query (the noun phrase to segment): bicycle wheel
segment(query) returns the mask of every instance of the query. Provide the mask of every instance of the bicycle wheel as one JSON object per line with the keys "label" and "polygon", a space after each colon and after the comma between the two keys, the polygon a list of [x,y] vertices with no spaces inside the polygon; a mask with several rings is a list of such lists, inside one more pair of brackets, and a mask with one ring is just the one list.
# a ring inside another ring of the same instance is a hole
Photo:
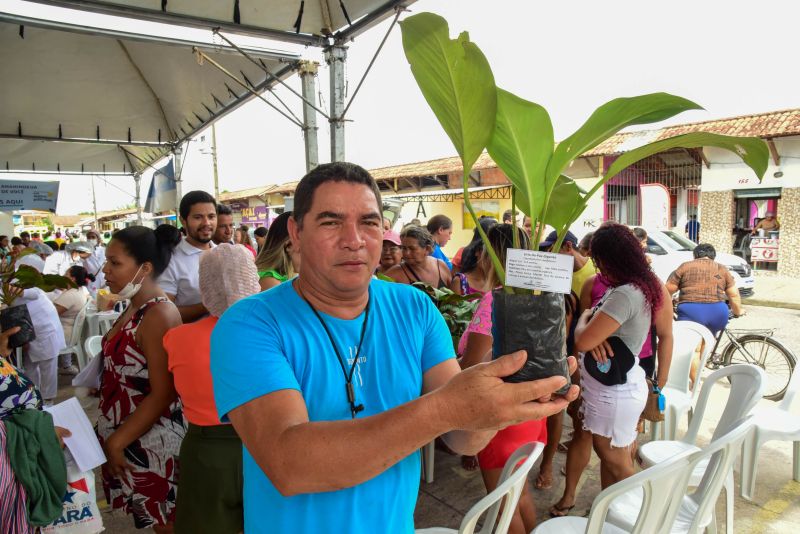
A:
{"label": "bicycle wheel", "polygon": [[726,366],[731,364],[748,363],[759,366],[765,371],[767,378],[763,398],[776,401],[782,399],[786,390],[796,363],[794,355],[778,341],[772,338],[754,334],[750,334],[736,338],[736,343],[732,343],[727,346],[723,354],[723,359]]}

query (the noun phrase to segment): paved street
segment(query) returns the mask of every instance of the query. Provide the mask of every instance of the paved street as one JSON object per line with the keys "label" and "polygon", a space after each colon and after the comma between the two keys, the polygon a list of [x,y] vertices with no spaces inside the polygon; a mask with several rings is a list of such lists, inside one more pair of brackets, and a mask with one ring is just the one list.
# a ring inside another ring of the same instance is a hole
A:
{"label": "paved street", "polygon": [[[790,471],[792,452],[790,443],[770,442],[761,450],[757,487],[753,502],[742,500],[737,494],[735,502],[735,533],[796,533],[800,518],[800,483],[792,481]],[[461,469],[459,458],[436,451],[435,480],[433,484],[421,483],[416,519],[417,527],[442,526],[457,528],[465,512],[485,494],[479,472],[469,472]],[[776,337],[797,354],[800,354],[800,310],[746,306],[747,316],[736,321],[734,328],[753,328],[776,327]],[[572,512],[573,516],[587,514],[592,501],[599,491],[599,473],[597,457],[593,455],[590,465],[581,481],[576,508]],[[131,534],[136,532],[130,519],[120,512],[110,512],[100,494],[99,499],[108,533]],[[563,477],[557,475],[553,489],[543,491],[533,490],[540,521],[548,518],[547,509],[558,499],[563,488]],[[700,438],[708,441],[727,395],[727,388],[723,385],[714,393]],[[719,527],[724,528],[725,517],[722,497],[718,504]],[[556,455],[554,472],[558,473],[565,461],[565,455],[560,453]],[[531,484],[535,479],[539,466],[534,466],[530,478]],[[63,388],[65,398],[72,394]],[[564,435],[570,430],[567,422]],[[764,405],[769,406],[769,401],[760,401]],[[795,412],[800,414],[800,407],[796,406]]]}
{"label": "paved street", "polygon": [[[791,480],[792,443],[768,442],[761,452],[756,490],[753,503],[738,497],[738,461],[736,466],[735,533],[796,533],[800,518],[800,483]],[[422,482],[416,515],[417,527],[444,526],[457,529],[465,512],[485,494],[480,473],[463,471],[457,458],[437,451],[435,481],[432,485]],[[737,319],[732,325],[733,329],[776,327],[775,336],[797,355],[800,355],[800,310],[746,306],[747,316]],[[593,454],[591,461],[580,482],[577,501],[571,515],[587,515],[593,500],[600,490],[598,457]],[[727,397],[727,386],[722,384],[713,395],[701,429],[701,441],[708,442]],[[553,488],[549,490],[532,490],[537,508],[537,518],[541,521],[549,518],[547,509],[559,499],[563,490],[563,477],[557,475]],[[718,527],[724,529],[724,492],[717,505]],[[558,472],[564,464],[566,455],[559,453],[555,459],[554,473]],[[529,479],[532,485],[538,472],[538,465],[532,469]],[[793,413],[800,413],[800,401],[796,401]],[[685,420],[679,430],[679,436],[686,430]],[[759,405],[770,406],[772,402],[762,400]],[[565,437],[570,422],[567,417],[565,427]],[[646,442],[650,437],[641,436],[640,443]]]}

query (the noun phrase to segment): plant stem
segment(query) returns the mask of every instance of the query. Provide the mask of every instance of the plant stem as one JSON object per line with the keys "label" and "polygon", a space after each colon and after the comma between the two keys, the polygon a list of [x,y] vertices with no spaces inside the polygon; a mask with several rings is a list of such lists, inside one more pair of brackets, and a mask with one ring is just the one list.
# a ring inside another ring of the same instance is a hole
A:
{"label": "plant stem", "polygon": [[[479,222],[471,203],[469,196],[469,174],[472,170],[464,167],[463,182],[463,191],[464,203],[474,222],[483,242],[486,251],[489,255],[498,278],[505,287],[505,271],[495,251],[491,245],[487,236]],[[510,287],[505,290],[510,293]]]}
{"label": "plant stem", "polygon": [[514,249],[520,249],[519,236],[517,229],[517,225],[516,196],[516,189],[512,187],[511,192],[511,211],[513,231],[512,234],[512,245]]}

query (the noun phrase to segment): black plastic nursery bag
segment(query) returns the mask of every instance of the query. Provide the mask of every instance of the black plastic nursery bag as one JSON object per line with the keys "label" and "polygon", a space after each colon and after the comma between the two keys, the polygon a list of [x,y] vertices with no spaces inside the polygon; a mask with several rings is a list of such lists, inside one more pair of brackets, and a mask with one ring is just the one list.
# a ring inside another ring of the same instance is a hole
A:
{"label": "black plastic nursery bag", "polygon": [[36,337],[30,314],[26,305],[22,304],[0,310],[0,331],[5,331],[13,327],[20,326],[21,330],[9,338],[9,348],[16,348],[36,339]]}
{"label": "black plastic nursery bag", "polygon": [[565,394],[571,384],[566,353],[566,342],[564,297],[561,293],[521,294],[507,294],[501,289],[493,291],[492,327],[493,341],[493,357],[495,358],[521,350],[527,351],[527,361],[519,371],[503,379],[508,382],[522,382],[546,378],[558,375],[564,376],[568,383],[556,393]]}

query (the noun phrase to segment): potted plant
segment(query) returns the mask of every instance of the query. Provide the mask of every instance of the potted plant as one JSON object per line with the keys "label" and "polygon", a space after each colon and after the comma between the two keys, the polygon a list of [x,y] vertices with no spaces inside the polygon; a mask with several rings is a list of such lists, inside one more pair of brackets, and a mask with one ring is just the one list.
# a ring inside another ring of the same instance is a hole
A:
{"label": "potted plant", "polygon": [[[717,147],[737,153],[761,180],[768,165],[768,147],[760,139],[727,136],[702,132],[684,134],[643,145],[619,156],[590,191],[583,191],[566,173],[574,160],[626,127],[663,121],[684,111],[703,108],[688,100],[665,92],[615,99],[599,107],[579,129],[561,142],[556,144],[549,115],[543,107],[497,87],[488,60],[465,32],[450,40],[448,24],[442,17],[431,13],[420,13],[401,21],[403,47],[413,75],[423,95],[459,154],[463,168],[464,202],[473,219],[477,220],[469,198],[468,177],[474,164],[485,149],[512,183],[512,206],[532,218],[532,228],[539,228],[532,240],[532,248],[541,242],[546,224],[552,226],[560,236],[553,248],[557,252],[569,228],[586,208],[589,199],[609,180],[628,166],[651,155],[673,148]],[[508,381],[530,380],[557,374],[567,375],[563,295],[513,288],[505,285],[505,271],[482,229],[477,225],[487,252],[504,287],[495,293],[493,312],[494,355],[499,355],[522,349],[528,351],[528,363]]]}
{"label": "potted plant", "polygon": [[28,265],[16,266],[17,261],[26,255],[37,253],[33,250],[27,249],[14,258],[8,257],[0,268],[0,287],[2,291],[0,295],[0,332],[18,326],[22,329],[9,338],[9,347],[15,348],[23,345],[35,339],[35,333],[30,314],[26,305],[14,305],[15,301],[22,295],[25,289],[38,288],[48,292],[58,289],[67,289],[75,286],[73,282],[66,277],[50,274],[44,275],[34,268]]}
{"label": "potted plant", "polygon": [[[454,347],[456,350],[461,337],[469,324],[478,305],[479,294],[460,295],[445,287],[440,289],[423,282],[415,282],[411,285],[427,294],[443,317],[450,332]],[[378,279],[394,283],[397,282],[392,278],[380,273],[376,275]]]}

